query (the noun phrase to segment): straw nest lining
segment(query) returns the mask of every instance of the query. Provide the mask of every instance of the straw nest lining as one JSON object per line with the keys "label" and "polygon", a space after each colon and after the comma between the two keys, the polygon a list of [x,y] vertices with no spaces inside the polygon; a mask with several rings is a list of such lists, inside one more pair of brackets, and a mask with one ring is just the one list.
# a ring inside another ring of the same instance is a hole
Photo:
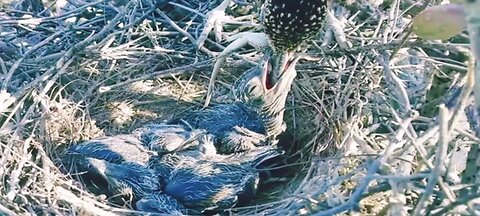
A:
{"label": "straw nest lining", "polygon": [[[103,197],[95,197],[58,169],[58,156],[69,144],[105,135],[127,132],[149,121],[161,121],[201,104],[214,58],[225,45],[208,40],[205,48],[197,51],[195,47],[204,14],[216,5],[215,1],[179,1],[160,10],[153,2],[145,1],[71,1],[63,6],[59,0],[39,8],[38,1],[26,1],[2,7],[0,14],[0,75],[2,82],[0,97],[0,147],[3,153],[0,159],[0,213],[9,215],[22,214],[48,214],[69,215],[74,213],[100,215],[134,213],[134,211],[106,202]],[[359,210],[362,214],[401,213],[419,206],[433,212],[445,212],[455,209],[455,202],[439,202],[438,198],[455,190],[451,186],[458,183],[469,141],[476,140],[466,128],[458,127],[453,134],[447,156],[442,162],[450,167],[444,186],[429,191],[431,200],[418,202],[432,169],[439,136],[436,106],[447,99],[448,89],[462,85],[461,80],[450,77],[463,77],[466,67],[462,54],[462,45],[420,41],[408,33],[409,18],[424,6],[416,1],[396,1],[375,5],[375,1],[358,1],[349,5],[331,4],[335,18],[330,17],[325,29],[310,45],[306,53],[321,59],[314,61],[301,61],[297,68],[298,75],[286,106],[288,131],[282,142],[291,155],[289,165],[296,171],[285,177],[286,181],[268,192],[250,206],[231,210],[236,214],[308,214],[329,215],[350,210]],[[214,102],[225,102],[232,82],[262,56],[260,52],[247,48],[230,57],[217,83]],[[258,28],[254,9],[248,5],[231,8],[229,12],[237,17],[249,15],[224,26],[224,37],[240,32]]]}

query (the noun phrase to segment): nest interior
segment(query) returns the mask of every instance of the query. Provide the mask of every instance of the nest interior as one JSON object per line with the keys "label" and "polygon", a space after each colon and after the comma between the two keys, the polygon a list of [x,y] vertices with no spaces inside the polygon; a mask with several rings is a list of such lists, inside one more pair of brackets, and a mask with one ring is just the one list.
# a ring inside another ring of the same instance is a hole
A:
{"label": "nest interior", "polygon": [[[59,158],[63,150],[71,144],[102,136],[129,132],[148,122],[166,120],[187,110],[201,107],[215,58],[228,43],[227,38],[243,31],[259,31],[258,12],[254,4],[238,4],[228,9],[227,13],[235,18],[224,25],[219,43],[212,36],[199,51],[196,44],[206,13],[217,5],[219,1],[181,0],[158,8],[161,1],[140,0],[128,1],[42,1],[26,0],[0,5],[0,147],[3,153],[0,157],[0,212],[8,215],[25,214],[48,214],[69,215],[74,213],[100,215],[136,213],[130,208],[109,203],[103,196],[95,196],[58,168]],[[323,31],[300,50],[316,60],[301,60],[297,67],[298,75],[286,105],[287,132],[281,137],[281,145],[288,151],[289,159],[283,181],[262,192],[249,206],[231,209],[231,214],[274,214],[278,215],[307,214],[328,215],[344,212],[368,214],[380,214],[384,212],[409,212],[417,206],[431,168],[428,161],[434,161],[439,133],[431,132],[437,127],[438,105],[447,101],[452,90],[462,86],[467,66],[464,52],[466,36],[460,35],[449,41],[423,41],[408,32],[411,18],[427,5],[420,1],[365,1],[331,3],[331,15]],[[228,57],[217,81],[213,99],[214,104],[228,102],[231,85],[240,74],[253,66],[262,55],[261,51],[247,47]],[[469,145],[474,139],[467,124],[452,133],[447,159],[449,170],[445,181],[450,187],[458,183]],[[456,209],[440,201],[445,188],[437,188],[426,205],[429,211],[444,213]]]}

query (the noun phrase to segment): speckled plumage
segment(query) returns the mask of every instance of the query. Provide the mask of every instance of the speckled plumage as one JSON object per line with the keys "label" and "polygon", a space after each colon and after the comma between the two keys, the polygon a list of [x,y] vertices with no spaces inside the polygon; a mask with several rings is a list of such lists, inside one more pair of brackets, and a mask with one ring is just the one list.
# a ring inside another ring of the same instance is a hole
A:
{"label": "speckled plumage", "polygon": [[299,46],[304,41],[316,35],[323,26],[327,10],[327,0],[299,0],[295,1],[291,0],[266,0],[262,7],[262,23],[266,32],[274,47],[279,50],[293,50]]}

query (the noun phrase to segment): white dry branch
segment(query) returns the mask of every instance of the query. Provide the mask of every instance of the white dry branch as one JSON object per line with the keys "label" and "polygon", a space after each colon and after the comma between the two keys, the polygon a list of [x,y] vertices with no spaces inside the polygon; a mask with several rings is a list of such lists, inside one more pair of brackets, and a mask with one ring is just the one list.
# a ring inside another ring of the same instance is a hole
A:
{"label": "white dry branch", "polygon": [[[434,5],[434,1],[384,1],[356,0],[349,3],[333,2],[326,29],[311,41],[306,42],[299,57],[310,56],[304,60],[300,60],[297,69],[298,74],[286,107],[287,135],[283,145],[291,153],[289,163],[281,166],[289,169],[276,180],[280,180],[248,206],[229,209],[231,215],[327,215],[348,213],[369,215],[380,214],[403,215],[430,212],[434,215],[444,215],[454,212],[475,213],[473,195],[462,196],[458,183],[452,176],[460,176],[463,168],[457,164],[468,159],[461,153],[477,147],[480,139],[467,125],[464,110],[470,108],[472,88],[478,94],[478,67],[462,58],[470,46],[478,63],[480,47],[478,41],[479,18],[477,1],[467,1],[470,44],[448,41],[423,41],[410,32],[412,18],[426,7]],[[205,24],[205,16],[219,1],[177,1],[164,8],[155,6],[154,0],[112,1],[81,1],[71,0],[36,11],[27,4],[14,4],[21,8],[0,7],[0,49],[13,48],[11,55],[0,54],[0,180],[0,214],[11,215],[36,213],[61,215],[82,214],[105,215],[142,214],[131,209],[128,203],[113,203],[93,194],[63,170],[60,159],[64,148],[73,143],[108,134],[127,132],[150,121],[163,121],[184,110],[201,108],[210,73],[216,59],[228,43],[224,36],[240,37],[259,25],[257,21],[234,22],[240,19],[255,19],[254,10],[246,10],[250,5],[228,0],[222,7],[231,7],[226,16],[239,17],[219,28],[217,19],[212,24],[218,37],[197,38]],[[212,101],[225,102],[233,81],[262,57],[262,51],[245,48],[224,57],[223,73],[219,74]],[[467,35],[458,35],[459,41],[466,41]],[[476,164],[470,164],[470,169],[478,172]]]}

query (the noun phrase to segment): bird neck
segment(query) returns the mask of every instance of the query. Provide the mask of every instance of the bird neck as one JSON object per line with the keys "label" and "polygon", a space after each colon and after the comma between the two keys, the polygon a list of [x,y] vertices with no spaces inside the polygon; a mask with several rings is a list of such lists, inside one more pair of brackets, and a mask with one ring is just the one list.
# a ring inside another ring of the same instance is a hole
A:
{"label": "bird neck", "polygon": [[282,133],[286,130],[286,126],[284,121],[283,120],[284,112],[282,111],[272,116],[271,116],[263,118],[264,126],[266,131],[266,135],[271,138],[275,139],[276,137],[277,136]]}
{"label": "bird neck", "polygon": [[268,99],[267,99],[265,104],[261,110],[262,121],[264,125],[265,130],[268,137],[274,138],[286,130],[286,126],[284,121],[284,117],[285,105],[288,93],[290,89],[286,89],[286,91],[279,95],[267,95]]}
{"label": "bird neck", "polygon": [[276,86],[265,94],[262,106],[260,110],[266,133],[270,137],[274,138],[286,130],[286,125],[284,121],[284,115],[286,104],[287,97],[292,87],[295,78],[297,74],[295,68],[298,59],[294,59],[288,66],[281,74],[281,77],[276,84]]}

